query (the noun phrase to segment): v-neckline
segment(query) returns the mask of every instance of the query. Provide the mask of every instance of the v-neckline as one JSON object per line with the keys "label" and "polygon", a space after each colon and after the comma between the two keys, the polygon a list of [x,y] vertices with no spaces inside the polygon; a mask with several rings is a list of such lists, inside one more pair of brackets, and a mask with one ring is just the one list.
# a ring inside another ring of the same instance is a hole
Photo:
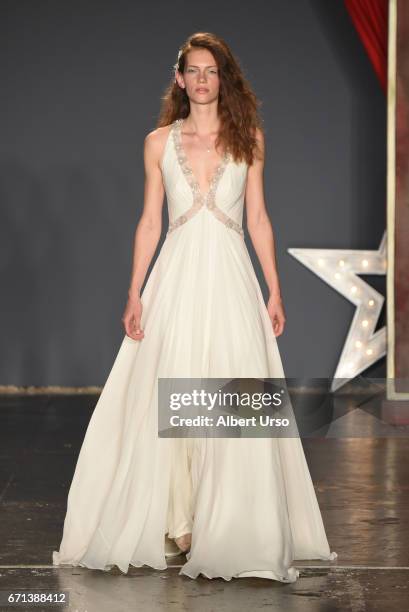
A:
{"label": "v-neckline", "polygon": [[175,121],[176,142],[174,141],[177,157],[183,171],[194,193],[196,193],[204,203],[208,199],[213,189],[217,186],[218,180],[225,168],[229,160],[229,154],[225,152],[215,170],[210,181],[209,186],[205,194],[203,193],[188,160],[182,141],[182,127],[185,119],[181,118]]}

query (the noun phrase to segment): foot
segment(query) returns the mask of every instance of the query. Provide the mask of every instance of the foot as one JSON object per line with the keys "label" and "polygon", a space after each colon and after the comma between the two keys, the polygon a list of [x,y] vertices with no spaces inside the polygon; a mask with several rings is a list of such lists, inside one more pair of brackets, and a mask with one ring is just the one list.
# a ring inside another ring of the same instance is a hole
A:
{"label": "foot", "polygon": [[175,542],[180,550],[183,552],[187,552],[190,550],[191,544],[191,538],[192,534],[191,533],[187,533],[177,538],[175,538]]}

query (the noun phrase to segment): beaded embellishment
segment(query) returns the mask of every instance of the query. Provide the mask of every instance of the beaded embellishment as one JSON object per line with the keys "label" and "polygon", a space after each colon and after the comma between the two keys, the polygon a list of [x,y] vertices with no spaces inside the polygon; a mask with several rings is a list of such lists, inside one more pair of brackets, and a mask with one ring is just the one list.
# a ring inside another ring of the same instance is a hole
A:
{"label": "beaded embellishment", "polygon": [[181,142],[181,131],[183,119],[177,119],[172,127],[172,136],[177,158],[181,169],[193,193],[193,203],[190,209],[181,215],[174,221],[169,224],[168,234],[178,227],[186,222],[192,217],[205,205],[215,216],[218,219],[228,227],[235,230],[242,236],[244,236],[244,232],[241,226],[232,219],[218,207],[215,202],[215,197],[218,184],[224,172],[229,160],[229,156],[226,151],[221,161],[217,167],[210,182],[208,192],[203,196],[200,187],[189,164]]}

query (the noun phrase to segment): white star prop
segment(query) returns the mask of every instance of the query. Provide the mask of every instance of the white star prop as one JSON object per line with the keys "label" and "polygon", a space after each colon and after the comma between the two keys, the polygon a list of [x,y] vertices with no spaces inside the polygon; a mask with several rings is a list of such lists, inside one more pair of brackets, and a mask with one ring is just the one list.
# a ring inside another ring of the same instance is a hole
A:
{"label": "white star prop", "polygon": [[332,381],[331,391],[335,391],[367,368],[386,354],[386,327],[374,332],[385,298],[371,286],[357,275],[362,274],[371,274],[384,275],[386,271],[386,232],[385,230],[379,249],[374,251],[366,250],[289,248],[287,251],[357,307]]}

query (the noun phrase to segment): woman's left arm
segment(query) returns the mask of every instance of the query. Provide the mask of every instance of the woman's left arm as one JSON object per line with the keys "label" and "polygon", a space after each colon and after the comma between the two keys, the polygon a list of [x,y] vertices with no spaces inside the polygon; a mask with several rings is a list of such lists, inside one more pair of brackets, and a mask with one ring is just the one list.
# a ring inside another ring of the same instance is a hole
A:
{"label": "woman's left arm", "polygon": [[246,207],[247,229],[256,253],[261,265],[266,282],[270,293],[267,308],[273,327],[275,335],[279,336],[283,331],[286,319],[282,302],[280,285],[278,275],[275,251],[275,245],[273,229],[265,204],[264,193],[264,167],[265,149],[264,136],[261,130],[257,128],[256,135],[258,146],[258,153],[248,171],[245,199]]}

